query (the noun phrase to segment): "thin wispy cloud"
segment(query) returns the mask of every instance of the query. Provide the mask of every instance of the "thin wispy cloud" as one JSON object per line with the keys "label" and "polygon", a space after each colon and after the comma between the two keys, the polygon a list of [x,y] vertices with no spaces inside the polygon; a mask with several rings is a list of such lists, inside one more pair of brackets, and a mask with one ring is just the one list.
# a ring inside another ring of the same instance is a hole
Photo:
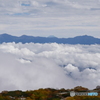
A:
{"label": "thin wispy cloud", "polygon": [[0,0],[0,33],[8,33],[14,35],[18,35],[27,34],[37,36],[48,36],[52,34],[53,34],[58,37],[72,37],[77,35],[81,35],[85,34],[90,35],[97,37],[100,37],[99,35],[100,31],[100,9],[100,1],[98,0],[76,0],[78,1],[72,0],[35,0],[37,1],[29,0],[15,0],[17,1],[10,0],[4,1],[6,0]]}

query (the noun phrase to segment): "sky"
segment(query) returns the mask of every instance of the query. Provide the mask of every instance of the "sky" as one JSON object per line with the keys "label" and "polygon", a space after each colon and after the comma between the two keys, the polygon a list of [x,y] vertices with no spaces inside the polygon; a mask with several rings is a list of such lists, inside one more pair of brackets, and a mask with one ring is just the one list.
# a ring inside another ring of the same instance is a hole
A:
{"label": "sky", "polygon": [[92,89],[96,88],[96,86],[100,85],[100,46],[98,45],[71,45],[67,44],[47,43],[43,44],[35,43],[25,43],[27,44],[17,43],[17,44],[13,42],[14,43],[6,43],[0,44],[0,91],[8,90],[6,91],[15,90],[22,90],[24,91],[29,90],[33,90],[41,88],[50,88],[61,89],[59,88],[71,89],[77,86],[82,86],[87,88]]}
{"label": "sky", "polygon": [[0,34],[6,33],[17,36],[20,36],[24,34],[26,35],[39,36],[46,36],[53,35],[57,37],[65,37],[65,38],[77,36],[82,35],[89,35],[100,38],[100,0],[0,0]]}

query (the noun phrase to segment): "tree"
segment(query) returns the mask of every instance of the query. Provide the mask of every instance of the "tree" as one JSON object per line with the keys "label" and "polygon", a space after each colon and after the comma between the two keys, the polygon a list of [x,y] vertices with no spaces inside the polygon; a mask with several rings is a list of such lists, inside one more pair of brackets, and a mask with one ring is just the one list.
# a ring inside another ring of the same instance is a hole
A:
{"label": "tree", "polygon": [[100,85],[96,86],[95,90],[100,90],[100,86],[98,86]]}
{"label": "tree", "polygon": [[83,86],[78,86],[74,88],[74,91],[80,92],[78,91],[84,92],[88,91],[88,88],[82,87]]}

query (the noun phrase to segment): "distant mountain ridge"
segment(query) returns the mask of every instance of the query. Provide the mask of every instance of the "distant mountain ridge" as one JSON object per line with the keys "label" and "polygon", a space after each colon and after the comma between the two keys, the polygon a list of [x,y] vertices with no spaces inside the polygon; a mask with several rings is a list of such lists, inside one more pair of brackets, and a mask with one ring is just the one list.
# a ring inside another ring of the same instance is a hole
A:
{"label": "distant mountain ridge", "polygon": [[20,43],[18,42],[27,43],[31,43],[29,42],[38,43],[55,43],[53,42],[57,43],[62,44],[60,43],[65,44],[82,44],[86,45],[95,44],[100,44],[100,39],[98,38],[93,37],[91,36],[85,35],[81,36],[77,36],[73,38],[58,38],[53,36],[49,37],[42,37],[36,36],[38,37],[23,35],[19,37],[15,36],[14,36],[7,34],[1,34],[0,37],[0,43],[7,42],[5,43],[11,42]]}

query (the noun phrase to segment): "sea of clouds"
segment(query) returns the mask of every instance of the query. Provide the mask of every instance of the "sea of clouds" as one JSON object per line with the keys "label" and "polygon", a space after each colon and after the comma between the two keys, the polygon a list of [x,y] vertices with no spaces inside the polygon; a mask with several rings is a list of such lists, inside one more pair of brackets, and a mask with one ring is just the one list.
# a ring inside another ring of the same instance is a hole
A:
{"label": "sea of clouds", "polygon": [[32,90],[42,88],[57,88],[55,89],[62,88],[72,88],[76,86],[82,86],[93,89],[98,85],[100,85],[100,45],[71,45],[67,44],[47,43],[43,44],[35,43],[25,43],[27,44],[17,43],[17,44],[13,42],[14,43],[6,43],[0,44],[0,91],[9,90]]}

